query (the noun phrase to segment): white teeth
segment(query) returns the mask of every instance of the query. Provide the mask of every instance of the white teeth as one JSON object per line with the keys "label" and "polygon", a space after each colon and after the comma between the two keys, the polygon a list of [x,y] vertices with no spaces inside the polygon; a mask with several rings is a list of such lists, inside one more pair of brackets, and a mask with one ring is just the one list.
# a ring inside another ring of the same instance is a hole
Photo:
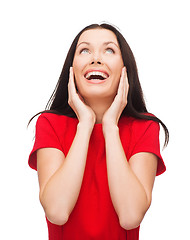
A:
{"label": "white teeth", "polygon": [[87,79],[92,75],[102,76],[103,78],[107,78],[108,76],[108,75],[102,72],[96,71],[92,71],[94,72],[90,72],[85,75],[85,79],[86,77]]}

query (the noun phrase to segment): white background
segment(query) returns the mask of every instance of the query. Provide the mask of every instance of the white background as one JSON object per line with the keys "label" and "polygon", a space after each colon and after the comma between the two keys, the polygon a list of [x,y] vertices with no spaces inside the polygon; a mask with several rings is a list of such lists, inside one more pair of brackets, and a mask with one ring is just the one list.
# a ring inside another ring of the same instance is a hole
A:
{"label": "white background", "polygon": [[[189,174],[189,136],[190,132],[189,121],[189,97],[190,81],[189,66],[190,46],[189,25],[190,21],[188,1],[163,0],[155,1],[150,0],[112,1],[78,1],[20,0],[16,1],[6,0],[0,2],[0,22],[1,26],[0,49],[0,108],[1,112],[0,123],[1,148],[0,153],[1,168],[0,181],[1,187],[0,210],[1,228],[0,239],[25,239],[29,240],[38,239],[43,240],[47,239],[47,229],[43,211],[38,199],[38,182],[36,172],[30,169],[27,164],[28,156],[33,144],[35,120],[27,130],[28,120],[37,112],[43,110],[56,84],[64,62],[66,54],[73,39],[81,29],[90,24],[106,21],[119,27],[132,49],[136,58],[140,79],[146,98],[148,110],[163,120],[170,132],[170,144],[162,153],[167,167],[167,172],[156,178],[153,194],[153,202],[141,225],[140,240],[147,240],[190,239],[189,228],[190,202],[189,185],[190,181]],[[163,147],[163,131],[161,131],[161,144]]]}

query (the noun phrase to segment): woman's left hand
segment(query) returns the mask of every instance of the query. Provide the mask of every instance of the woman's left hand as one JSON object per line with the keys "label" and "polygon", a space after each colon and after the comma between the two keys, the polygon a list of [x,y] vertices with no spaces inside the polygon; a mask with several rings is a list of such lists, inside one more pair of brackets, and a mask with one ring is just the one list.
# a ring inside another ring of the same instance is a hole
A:
{"label": "woman's left hand", "polygon": [[102,122],[103,132],[108,131],[109,131],[110,126],[114,126],[113,125],[117,126],[120,116],[124,108],[126,107],[127,103],[127,98],[128,94],[129,86],[126,69],[126,67],[122,67],[122,72],[119,84],[117,93],[114,99],[114,100],[109,108],[105,113],[103,117]]}

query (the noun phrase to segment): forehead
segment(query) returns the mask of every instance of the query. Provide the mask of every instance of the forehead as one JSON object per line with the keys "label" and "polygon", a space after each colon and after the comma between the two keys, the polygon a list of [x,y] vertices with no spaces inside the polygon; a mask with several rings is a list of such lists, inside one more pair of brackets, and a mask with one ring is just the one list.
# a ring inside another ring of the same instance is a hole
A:
{"label": "forehead", "polygon": [[78,41],[78,45],[79,44],[82,42],[89,42],[91,44],[100,44],[104,42],[108,42],[111,41],[118,45],[117,37],[116,36],[111,30],[105,29],[89,29],[91,30],[86,30],[86,31],[82,33]]}

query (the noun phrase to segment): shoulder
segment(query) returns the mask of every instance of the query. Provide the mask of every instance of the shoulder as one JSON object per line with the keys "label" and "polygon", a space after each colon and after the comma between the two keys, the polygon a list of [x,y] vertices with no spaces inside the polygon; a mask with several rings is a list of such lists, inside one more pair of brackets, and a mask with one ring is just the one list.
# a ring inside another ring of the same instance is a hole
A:
{"label": "shoulder", "polygon": [[[151,119],[141,119],[129,116],[122,116],[120,120],[120,124],[123,126],[133,126],[138,127],[138,126],[142,127],[143,126],[147,126],[151,124],[160,125],[157,122]],[[155,115],[148,113],[146,113],[143,115],[151,118],[152,116],[154,119]]]}
{"label": "shoulder", "polygon": [[[123,116],[120,121],[120,125],[121,131],[125,130],[126,129],[131,132],[137,136],[143,135],[145,132],[149,130],[154,132],[154,131],[158,132],[160,128],[159,123],[153,120],[145,119],[138,119],[133,117],[127,116]],[[147,116],[156,117],[152,114],[146,113],[148,114],[144,114]]]}
{"label": "shoulder", "polygon": [[43,120],[42,121],[45,119],[52,122],[55,121],[59,121],[61,119],[67,119],[67,116],[55,114],[53,113],[50,113],[46,112],[41,114],[40,115],[38,118],[39,121]]}
{"label": "shoulder", "polygon": [[[164,172],[166,168],[163,161],[162,157],[160,153],[159,131],[160,129],[159,123],[153,120],[132,118],[134,117],[123,116],[120,121],[120,134],[123,145],[125,147],[126,151],[127,159],[131,159],[130,158],[137,153],[142,152],[146,152],[155,154],[157,156],[159,160],[158,162],[157,175],[159,175]],[[145,114],[151,117],[155,117],[154,115],[150,114]]]}
{"label": "shoulder", "polygon": [[46,113],[48,112],[44,113],[43,113],[38,117],[37,124],[46,124],[46,123],[51,125],[52,127],[57,126],[57,127],[61,125],[62,126],[70,124],[72,125],[73,123],[77,122],[77,119],[75,118],[68,117],[68,116],[51,113]]}
{"label": "shoulder", "polygon": [[36,132],[37,132],[42,135],[44,135],[44,133],[49,134],[56,135],[61,142],[65,139],[69,139],[75,135],[77,127],[78,121],[78,119],[76,118],[72,118],[64,115],[60,115],[52,113],[42,113],[39,117],[36,124]]}

